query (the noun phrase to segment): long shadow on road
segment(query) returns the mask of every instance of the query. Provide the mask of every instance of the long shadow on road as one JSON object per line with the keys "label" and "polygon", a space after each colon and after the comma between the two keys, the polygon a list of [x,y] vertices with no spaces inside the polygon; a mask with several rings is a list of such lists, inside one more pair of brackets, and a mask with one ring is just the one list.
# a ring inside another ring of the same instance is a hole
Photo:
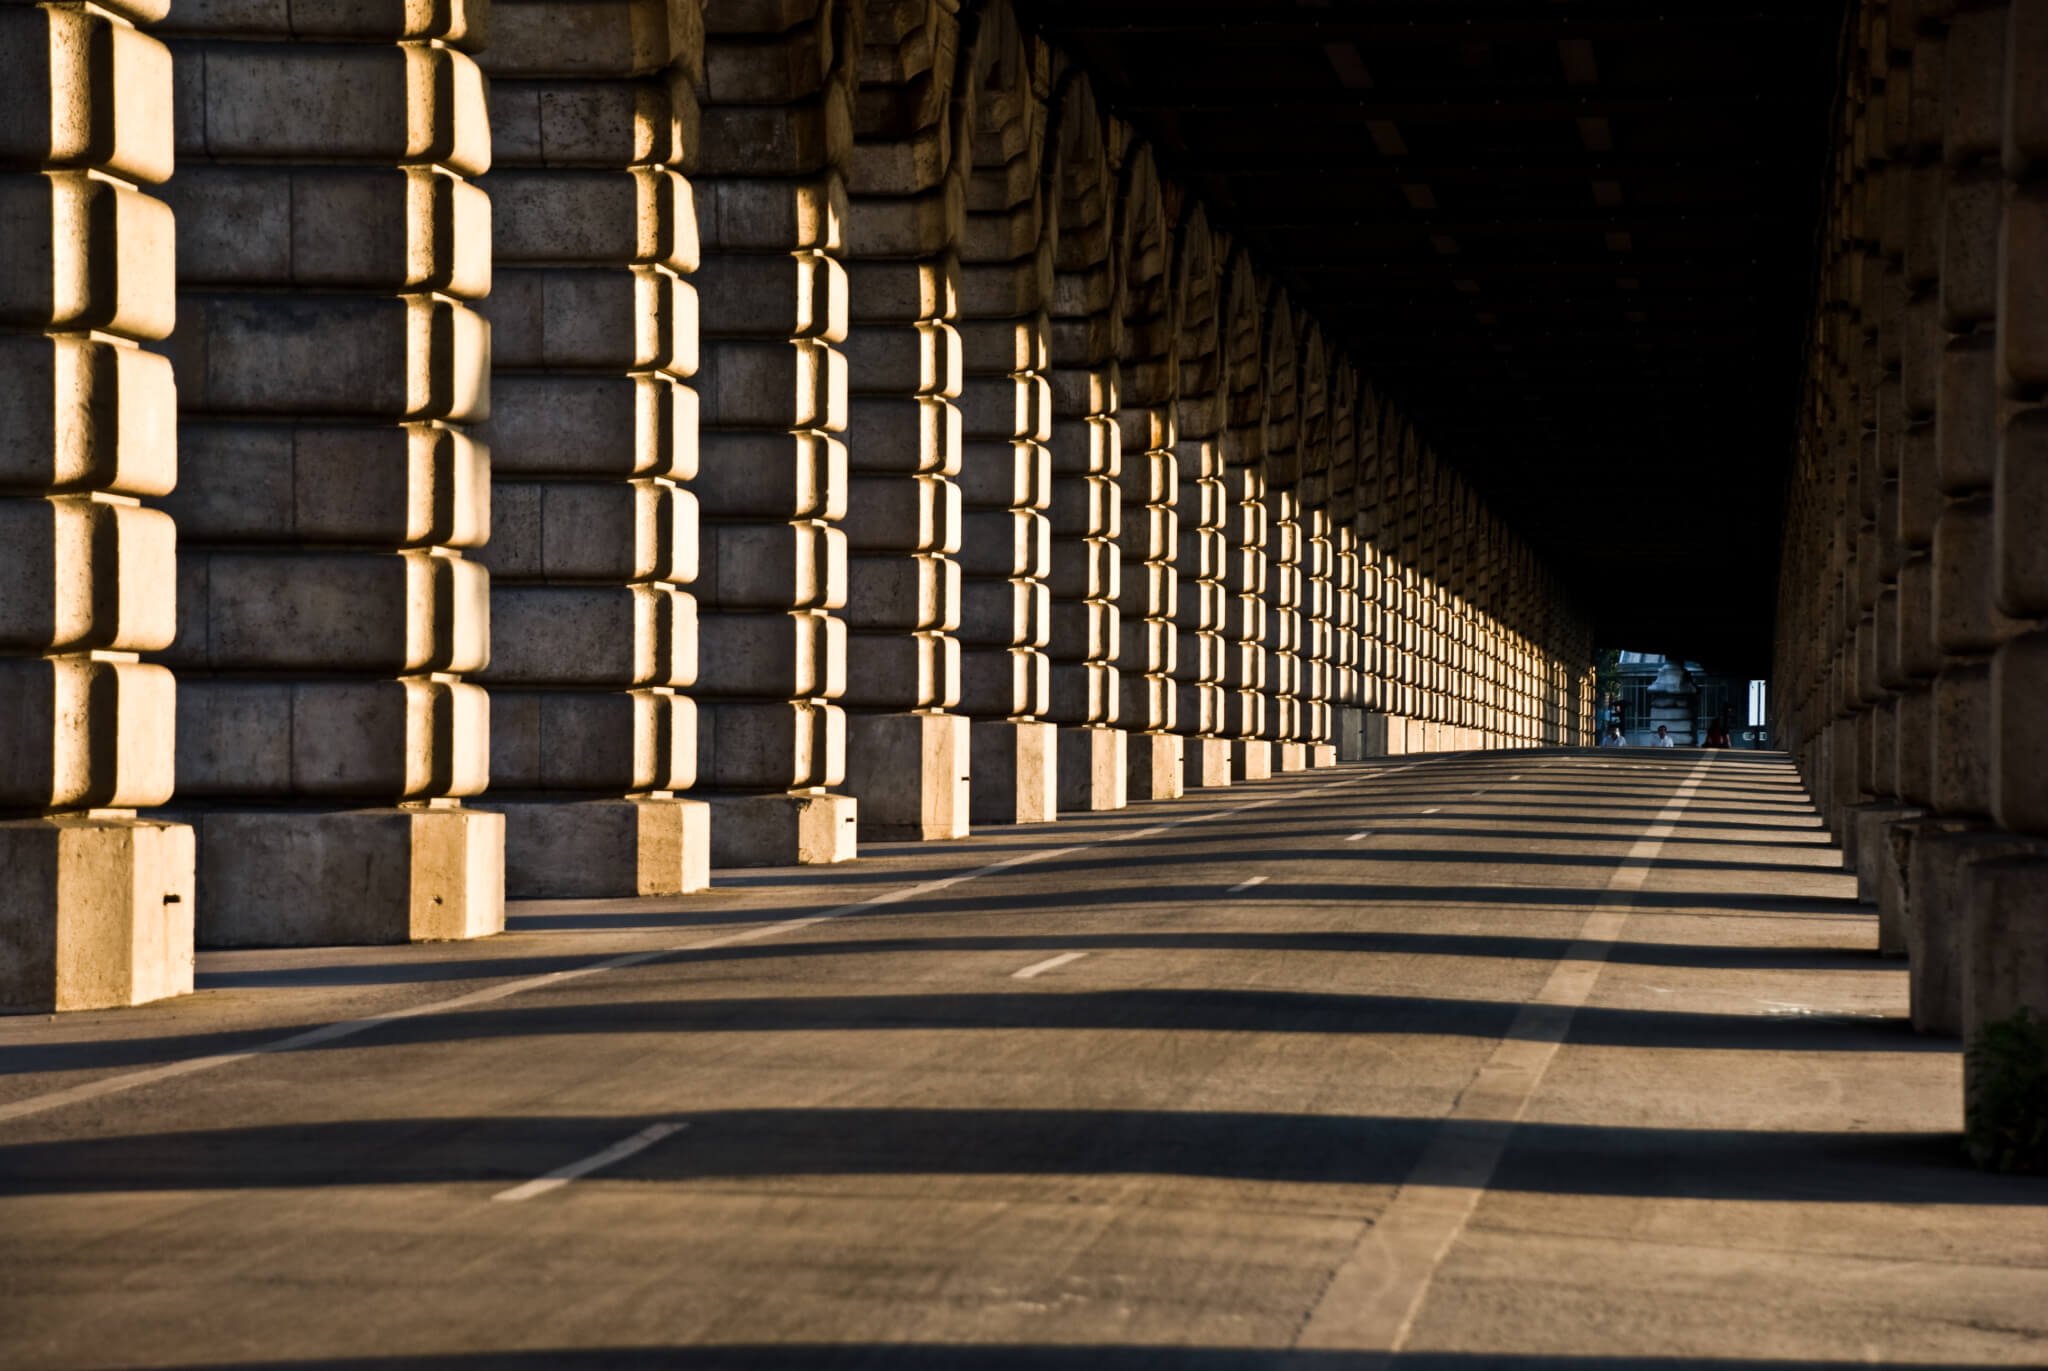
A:
{"label": "long shadow on road", "polygon": [[[1868,1371],[1871,1363],[1859,1361],[1643,1356],[1618,1357],[1525,1355],[1492,1353],[1299,1351],[1261,1348],[1060,1344],[780,1344],[550,1348],[544,1350],[182,1364],[165,1371],[388,1371],[416,1367],[428,1371],[643,1371],[668,1367],[680,1371],[1381,1371],[1622,1371]],[[1885,1362],[1886,1371],[1978,1371],[1979,1364]]]}
{"label": "long shadow on road", "polygon": [[[589,1034],[684,1034],[942,1031],[1058,1031],[1224,1032],[1245,1034],[1422,1035],[1497,1039],[1517,1035],[1521,1001],[1215,988],[1064,991],[1021,988],[989,993],[680,997],[538,1004],[414,1016],[383,1023],[361,1034],[301,1049],[320,1052],[521,1037],[556,1037]],[[1952,1041],[1913,1034],[1907,1020],[1629,1009],[1589,1006],[1574,1011],[1565,1041],[1576,1044],[1649,1049],[1896,1053],[1953,1051]],[[0,1050],[0,1074],[136,1065],[249,1049],[252,1035],[240,1033],[29,1045]]]}
{"label": "long shadow on road", "polygon": [[[1475,1138],[1509,1133],[1506,1151],[1490,1189],[1531,1193],[1827,1203],[2038,1205],[2048,1203],[2048,1179],[1992,1176],[1963,1166],[1955,1137],[1930,1133],[1794,1132],[1437,1120],[1429,1118],[1131,1110],[883,1108],[685,1110],[660,1117],[688,1128],[603,1172],[605,1184],[653,1184],[839,1176],[1156,1175],[1278,1183],[1385,1186],[1402,1183],[1441,1128]],[[371,1119],[166,1132],[0,1147],[0,1195],[460,1184],[503,1186],[536,1177],[614,1143],[654,1121],[636,1115]]]}

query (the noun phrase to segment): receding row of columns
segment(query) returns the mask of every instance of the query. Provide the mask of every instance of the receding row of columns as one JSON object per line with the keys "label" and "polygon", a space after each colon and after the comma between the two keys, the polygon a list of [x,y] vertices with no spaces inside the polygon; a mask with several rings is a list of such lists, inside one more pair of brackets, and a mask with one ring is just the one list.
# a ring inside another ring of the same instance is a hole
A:
{"label": "receding row of columns", "polygon": [[1589,741],[1592,641],[1553,578],[1327,336],[1343,321],[1308,317],[1094,99],[1085,75],[1019,26],[1004,4],[554,0],[299,11],[142,3],[0,8],[9,88],[50,92],[43,126],[0,131],[7,230],[0,375],[0,682],[0,1006],[59,1009],[142,1001],[189,988],[193,944],[377,943],[476,936],[501,928],[505,896],[632,896],[701,890],[714,867],[846,860],[864,839],[937,839],[1386,753]]}
{"label": "receding row of columns", "polygon": [[1862,898],[1879,906],[1882,950],[1909,958],[1913,1024],[1922,1031],[1978,1038],[2026,1012],[2048,1021],[2048,557],[2048,91],[2048,3],[1866,0],[1857,11],[1798,463],[1790,493],[1776,673],[1783,734],[1857,871]]}

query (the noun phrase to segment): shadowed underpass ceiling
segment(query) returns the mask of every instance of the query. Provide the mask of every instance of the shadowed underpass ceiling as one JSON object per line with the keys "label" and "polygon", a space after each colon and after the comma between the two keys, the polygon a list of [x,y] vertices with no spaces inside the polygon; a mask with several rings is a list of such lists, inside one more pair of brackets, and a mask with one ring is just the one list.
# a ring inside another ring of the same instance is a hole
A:
{"label": "shadowed underpass ceiling", "polygon": [[1163,164],[1279,277],[1580,594],[1603,644],[1670,652],[1761,675],[1770,649],[1782,483],[1791,451],[1841,18],[1840,0],[1769,0],[1701,5],[1626,0],[1020,0],[1022,16],[1091,69],[1105,102],[1149,135]]}

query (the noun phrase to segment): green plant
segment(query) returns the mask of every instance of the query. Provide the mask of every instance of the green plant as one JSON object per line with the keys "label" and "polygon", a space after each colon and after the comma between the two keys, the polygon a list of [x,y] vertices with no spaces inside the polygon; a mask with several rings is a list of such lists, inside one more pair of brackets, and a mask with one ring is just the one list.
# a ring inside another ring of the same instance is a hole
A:
{"label": "green plant", "polygon": [[2025,1008],[2006,1018],[1983,1026],[1965,1048],[1965,1149],[1975,1165],[1988,1170],[2030,1173],[2048,1171],[2048,1025]]}

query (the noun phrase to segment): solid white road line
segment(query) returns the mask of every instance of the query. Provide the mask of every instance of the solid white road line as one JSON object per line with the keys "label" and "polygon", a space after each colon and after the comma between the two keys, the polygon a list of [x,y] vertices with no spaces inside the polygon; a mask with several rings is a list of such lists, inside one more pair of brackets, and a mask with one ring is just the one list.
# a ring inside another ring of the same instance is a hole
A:
{"label": "solid white road line", "polygon": [[1344,840],[1347,842],[1358,842],[1372,835],[1370,830],[1365,830],[1350,835]]}
{"label": "solid white road line", "polygon": [[532,1180],[499,1192],[489,1197],[496,1202],[521,1202],[565,1186],[572,1181],[625,1159],[686,1128],[686,1123],[657,1123],[605,1149]]}
{"label": "solid white road line", "polygon": [[1639,891],[1673,824],[1704,780],[1710,761],[1699,762],[1626,855],[1546,982],[1520,1009],[1504,1037],[1436,1131],[1385,1211],[1363,1229],[1351,1254],[1339,1265],[1303,1324],[1295,1345],[1307,1348],[1340,1348],[1385,1354],[1387,1366],[1408,1337],[1441,1262],[1464,1229],[1491,1179],[1517,1121],[1521,1118],[1569,1027],[1576,1009],[1585,1003],[1630,912],[1628,898]]}
{"label": "solid white road line", "polygon": [[1012,973],[1013,978],[1023,980],[1033,979],[1047,972],[1085,957],[1087,953],[1078,951],[1060,954],[1031,965]]}
{"label": "solid white road line", "polygon": [[1265,882],[1270,878],[1263,875],[1259,875],[1248,878],[1229,888],[1226,893],[1241,893]]}
{"label": "solid white road line", "polygon": [[1422,814],[1434,814],[1441,811],[1441,807],[1430,807],[1421,811]]}
{"label": "solid white road line", "polygon": [[603,959],[580,967],[512,980],[457,996],[351,1020],[332,1023],[235,1051],[181,1060],[138,1071],[119,1074],[0,1105],[0,1123],[269,1054],[291,1052],[352,1037],[385,1024],[472,1007],[603,972],[632,967],[671,956],[739,944],[797,931],[862,911],[907,901],[1019,866],[1069,855],[1093,846],[1154,834],[1189,824],[1238,815],[1339,786],[1376,780],[1460,755],[1452,752],[1394,768],[1341,777],[1304,791],[1292,791],[1228,809],[1195,814],[1131,834],[1112,832],[1080,844],[1019,854],[965,873],[920,883],[808,916],[765,923],[728,935]]}

